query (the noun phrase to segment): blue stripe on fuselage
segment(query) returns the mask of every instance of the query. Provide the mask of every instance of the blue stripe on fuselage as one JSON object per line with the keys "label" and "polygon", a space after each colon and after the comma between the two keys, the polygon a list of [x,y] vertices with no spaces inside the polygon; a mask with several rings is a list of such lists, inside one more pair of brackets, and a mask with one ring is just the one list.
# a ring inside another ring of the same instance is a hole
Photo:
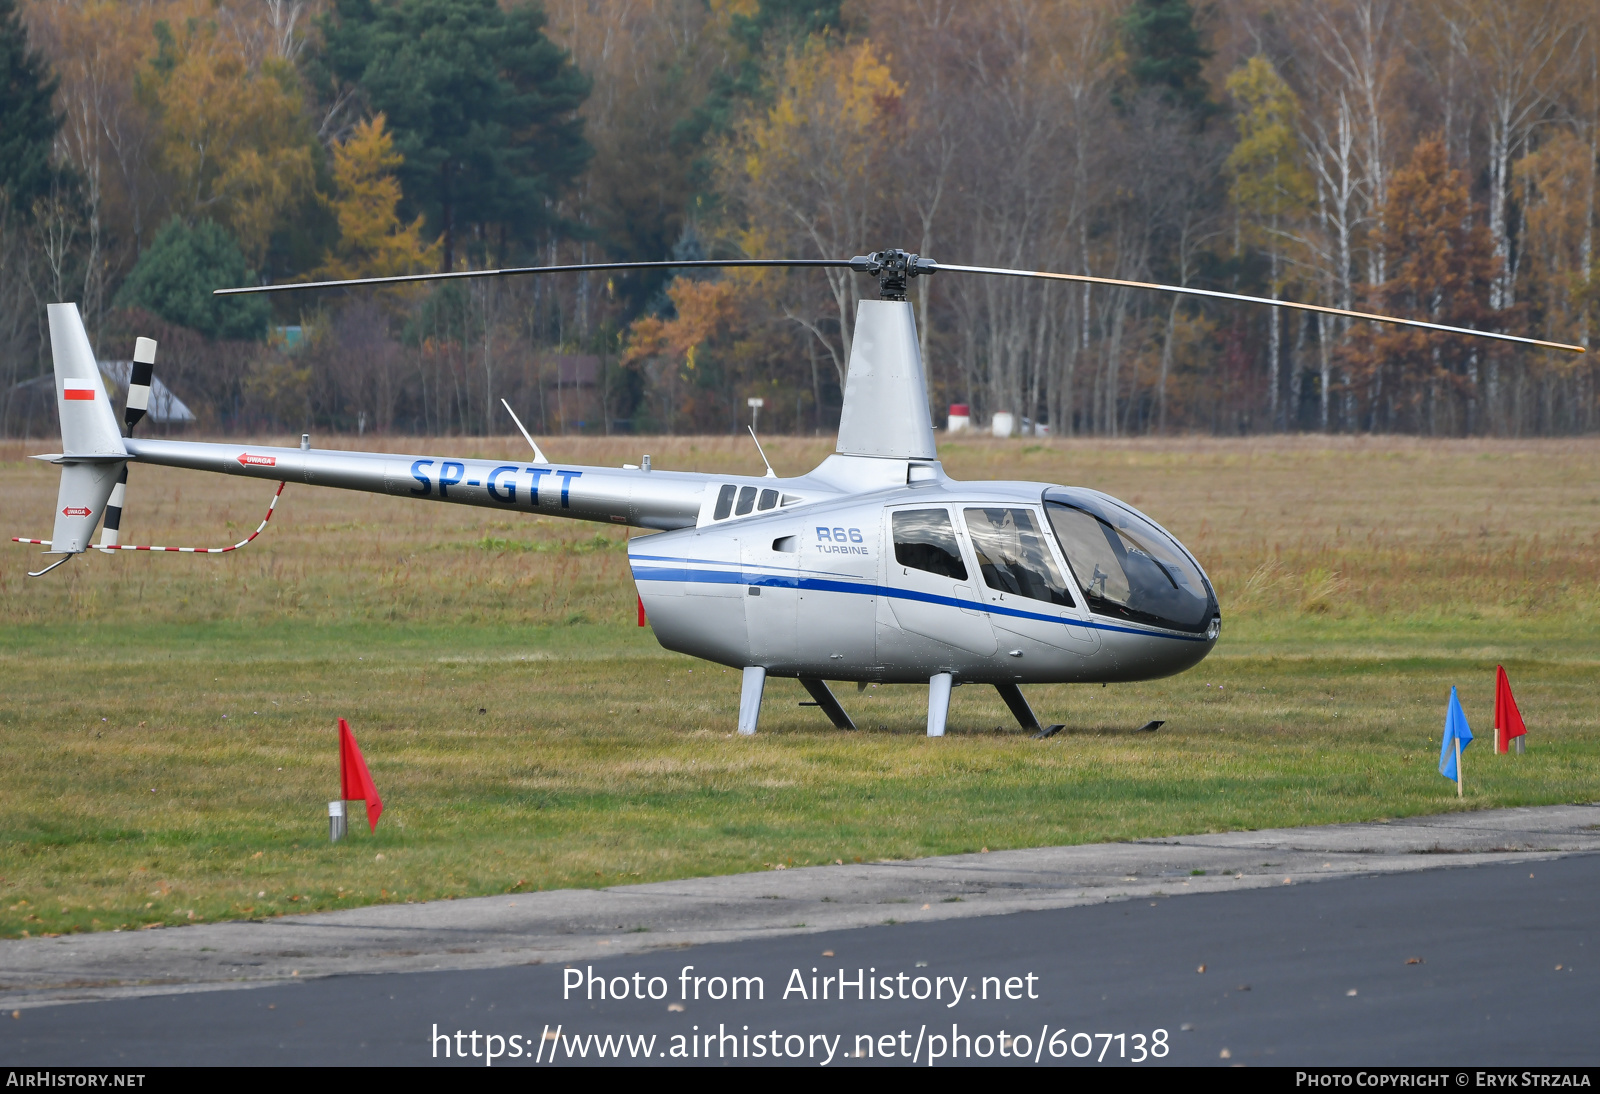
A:
{"label": "blue stripe on fuselage", "polygon": [[636,555],[629,559],[680,563],[669,567],[632,567],[635,580],[790,588],[864,595],[881,595],[893,599],[916,601],[968,610],[979,609],[991,615],[1006,616],[1104,631],[1185,641],[1207,641],[1204,636],[1175,634],[1076,618],[1068,619],[991,604],[911,590],[880,586],[867,580],[844,580],[841,575],[810,571],[804,573],[821,573],[825,576],[804,576],[798,571],[775,574],[732,570],[694,569],[694,565],[736,565],[717,561]]}

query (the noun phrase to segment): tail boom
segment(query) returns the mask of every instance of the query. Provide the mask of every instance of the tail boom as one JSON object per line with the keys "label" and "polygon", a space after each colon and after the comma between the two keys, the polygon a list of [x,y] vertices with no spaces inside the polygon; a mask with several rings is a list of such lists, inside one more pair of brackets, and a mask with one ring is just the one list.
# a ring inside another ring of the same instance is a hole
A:
{"label": "tail boom", "polygon": [[528,511],[554,516],[664,530],[695,526],[712,476],[703,474],[401,454],[357,452],[131,438],[125,441],[129,455],[142,464],[167,466],[419,499]]}

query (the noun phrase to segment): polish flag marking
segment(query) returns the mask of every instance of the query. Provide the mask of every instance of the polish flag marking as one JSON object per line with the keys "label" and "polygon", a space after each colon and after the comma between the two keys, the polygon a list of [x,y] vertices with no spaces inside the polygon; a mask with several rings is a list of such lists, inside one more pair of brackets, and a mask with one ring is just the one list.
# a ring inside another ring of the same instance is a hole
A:
{"label": "polish flag marking", "polygon": [[63,514],[70,517],[83,517],[91,515],[91,509],[83,507],[67,507],[62,510]]}
{"label": "polish flag marking", "polygon": [[71,400],[93,401],[96,397],[96,386],[93,381],[66,379],[63,382],[63,399]]}
{"label": "polish flag marking", "polygon": [[243,466],[262,466],[271,467],[276,465],[276,457],[264,455],[255,455],[247,453],[241,453],[237,458],[239,463]]}

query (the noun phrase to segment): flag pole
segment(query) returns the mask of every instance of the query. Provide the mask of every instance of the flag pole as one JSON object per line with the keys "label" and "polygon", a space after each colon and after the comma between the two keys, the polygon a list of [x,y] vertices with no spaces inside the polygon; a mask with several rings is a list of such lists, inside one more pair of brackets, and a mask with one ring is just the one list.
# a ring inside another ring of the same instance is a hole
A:
{"label": "flag pole", "polygon": [[1459,736],[1453,739],[1457,778],[1458,798],[1463,797],[1463,773],[1461,761],[1461,746]]}

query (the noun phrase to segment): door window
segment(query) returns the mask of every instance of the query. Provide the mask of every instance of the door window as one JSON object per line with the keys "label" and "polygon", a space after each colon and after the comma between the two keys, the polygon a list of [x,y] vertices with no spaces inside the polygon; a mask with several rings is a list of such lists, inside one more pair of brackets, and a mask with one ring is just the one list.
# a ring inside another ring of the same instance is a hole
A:
{"label": "door window", "polygon": [[892,519],[896,561],[903,566],[958,580],[966,580],[968,575],[949,514],[945,509],[894,511]]}
{"label": "door window", "polygon": [[986,586],[994,590],[1059,605],[1074,606],[1074,600],[1050,552],[1032,510],[1019,508],[968,508],[963,512]]}

